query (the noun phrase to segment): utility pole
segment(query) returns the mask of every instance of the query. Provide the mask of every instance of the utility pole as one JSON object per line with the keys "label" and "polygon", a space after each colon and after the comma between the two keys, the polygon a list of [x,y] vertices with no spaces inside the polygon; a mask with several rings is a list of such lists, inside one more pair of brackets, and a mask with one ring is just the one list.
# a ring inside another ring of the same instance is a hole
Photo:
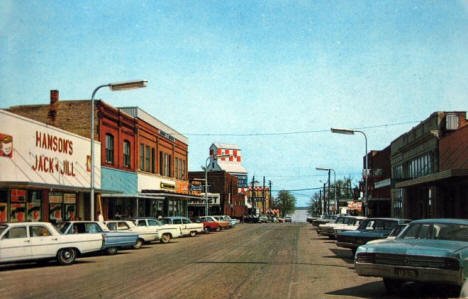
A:
{"label": "utility pole", "polygon": [[272,200],[272,191],[271,187],[272,189],[272,183],[270,179],[269,182],[269,208],[271,208]]}
{"label": "utility pole", "polygon": [[325,182],[323,186],[324,202],[324,212],[325,214],[328,210],[328,207],[326,199],[327,198],[326,191],[326,184]]}
{"label": "utility pole", "polygon": [[265,176],[263,176],[263,183],[262,198],[262,205],[263,213],[265,213]]}
{"label": "utility pole", "polygon": [[252,193],[251,193],[252,195],[251,200],[253,209],[254,208],[256,208],[255,199],[254,188],[255,176],[252,177],[251,187]]}
{"label": "utility pole", "polygon": [[320,216],[321,215],[325,214],[323,212],[323,208],[322,203],[323,205],[322,198],[322,193],[321,191],[323,190],[319,189],[319,204],[320,214],[321,212]]}
{"label": "utility pole", "polygon": [[331,188],[330,185],[330,168],[328,171],[328,193],[327,197],[328,203],[328,211],[327,211],[330,216],[330,213],[330,188]]}

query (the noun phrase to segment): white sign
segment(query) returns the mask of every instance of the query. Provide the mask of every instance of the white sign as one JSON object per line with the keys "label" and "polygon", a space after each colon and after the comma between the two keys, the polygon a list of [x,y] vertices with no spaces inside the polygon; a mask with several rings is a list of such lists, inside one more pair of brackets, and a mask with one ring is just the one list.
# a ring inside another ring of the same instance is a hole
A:
{"label": "white sign", "polygon": [[[0,182],[24,182],[88,188],[90,187],[90,139],[14,114],[0,109],[0,134],[7,137],[12,153],[8,155],[0,155]],[[100,172],[100,143],[95,141],[95,155],[94,159],[95,177],[95,188],[100,188],[101,184]]]}

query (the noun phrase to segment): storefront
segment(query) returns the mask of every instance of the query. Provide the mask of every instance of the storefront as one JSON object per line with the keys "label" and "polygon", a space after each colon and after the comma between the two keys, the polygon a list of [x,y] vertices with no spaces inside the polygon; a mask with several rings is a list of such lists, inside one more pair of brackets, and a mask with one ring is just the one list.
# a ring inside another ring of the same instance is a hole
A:
{"label": "storefront", "polygon": [[[0,109],[0,171],[0,222],[45,221],[55,222],[65,220],[79,218],[89,218],[86,212],[89,211],[90,166],[89,154],[90,150],[89,139],[5,111]],[[96,154],[94,161],[96,172],[95,189],[100,190],[100,155]],[[100,144],[96,142],[96,153],[100,153]]]}

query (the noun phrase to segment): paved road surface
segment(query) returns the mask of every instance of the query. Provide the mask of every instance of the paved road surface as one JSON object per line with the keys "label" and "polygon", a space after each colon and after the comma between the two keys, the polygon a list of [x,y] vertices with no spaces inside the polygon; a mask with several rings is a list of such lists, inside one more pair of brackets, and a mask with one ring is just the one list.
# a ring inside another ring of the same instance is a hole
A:
{"label": "paved road surface", "polygon": [[[149,244],[138,250],[125,250],[114,256],[103,256],[99,255],[82,258],[75,264],[70,266],[58,266],[54,261],[45,266],[38,266],[34,264],[20,265],[0,265],[0,298],[7,298],[157,298],[395,298],[386,296],[383,284],[380,279],[357,276],[354,271],[350,251],[338,249],[332,241],[318,237],[310,224],[296,224],[242,224],[232,230],[189,238],[177,239],[169,244]],[[410,290],[411,298],[422,290]]]}

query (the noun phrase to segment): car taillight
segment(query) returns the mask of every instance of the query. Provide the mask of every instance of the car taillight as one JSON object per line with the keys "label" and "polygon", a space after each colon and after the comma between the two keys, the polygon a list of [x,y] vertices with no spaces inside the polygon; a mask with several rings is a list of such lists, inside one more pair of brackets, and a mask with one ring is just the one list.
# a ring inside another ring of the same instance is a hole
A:
{"label": "car taillight", "polygon": [[362,252],[364,253],[358,253],[356,258],[356,262],[361,263],[375,263],[375,254],[373,253],[368,253]]}
{"label": "car taillight", "polygon": [[446,258],[445,261],[445,268],[451,270],[459,270],[460,268],[460,266],[458,260],[451,258]]}

